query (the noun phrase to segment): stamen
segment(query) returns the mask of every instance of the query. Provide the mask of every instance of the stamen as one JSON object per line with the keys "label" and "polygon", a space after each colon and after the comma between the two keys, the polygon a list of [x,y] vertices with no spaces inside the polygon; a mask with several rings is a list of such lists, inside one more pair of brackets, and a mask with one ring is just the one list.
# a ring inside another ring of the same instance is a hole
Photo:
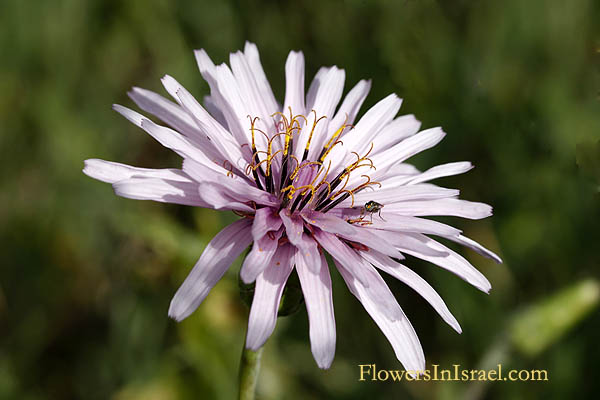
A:
{"label": "stamen", "polygon": [[[256,165],[259,160],[258,155],[256,148],[254,128],[255,123],[258,117],[252,118],[249,114],[248,117],[250,120],[251,126],[250,131],[251,129],[251,146],[253,154],[251,160],[253,166]],[[252,168],[252,172],[257,186],[261,191],[263,188],[258,175],[257,168],[258,166]]]}
{"label": "stamen", "polygon": [[319,156],[320,161],[324,161],[325,157],[328,155],[331,150],[339,141],[336,140],[341,134],[346,127],[354,128],[354,126],[350,124],[346,124],[346,123],[348,119],[348,115],[346,112],[346,117],[344,123],[332,136],[328,142],[326,144],[322,150],[320,155]]}
{"label": "stamen", "polygon": [[315,120],[311,129],[307,142],[304,152],[302,160],[305,161],[307,158],[312,138],[315,129],[320,120],[328,118],[325,116],[323,116],[317,119],[317,115],[315,110],[313,108],[312,112],[314,113],[315,119]]}
{"label": "stamen", "polygon": [[296,168],[292,173],[290,176],[291,180],[295,179],[300,170],[301,170],[306,167],[312,165],[317,165],[322,166],[322,163],[317,161],[312,161],[305,163],[298,166]]}
{"label": "stamen", "polygon": [[[279,111],[271,115],[274,120],[274,127],[277,132],[271,136],[255,126],[259,118],[248,116],[250,122],[252,158],[245,171],[247,175],[253,174],[258,188],[262,190],[263,181],[259,175],[264,177],[265,190],[274,194],[278,191],[281,203],[280,209],[287,208],[292,200],[290,212],[300,211],[310,204],[316,211],[327,212],[350,197],[352,201],[349,207],[354,207],[356,193],[374,185],[382,186],[380,182],[372,181],[368,174],[360,175],[367,180],[353,188],[349,188],[351,173],[360,168],[377,169],[369,156],[375,146],[372,142],[366,154],[361,156],[358,152],[352,152],[357,158],[340,171],[334,179],[328,179],[333,161],[324,169],[324,160],[328,157],[335,146],[344,143],[339,139],[345,129],[354,127],[346,122],[334,132],[325,144],[316,161],[307,160],[312,140],[319,122],[327,116],[318,117],[315,110],[310,111],[315,115],[301,160],[293,154],[295,134],[301,134],[304,127],[308,125],[307,117],[301,114],[294,115],[290,106],[288,116]],[[281,153],[280,182],[274,182],[273,175],[273,159]],[[256,132],[260,132],[266,139],[267,149],[256,150]],[[233,164],[223,162],[223,168],[227,169],[227,176],[234,177]],[[274,141],[280,138],[284,136],[282,149],[273,152]],[[352,224],[365,224],[364,214],[359,217],[347,221]],[[312,171],[301,174],[302,169],[310,167]],[[304,185],[297,186],[300,176]],[[296,162],[292,169],[290,162],[292,158]],[[309,184],[305,180],[312,176]],[[280,188],[274,187],[278,183]]]}
{"label": "stamen", "polygon": [[[223,168],[227,170],[227,176],[232,178],[234,177],[233,170],[233,166],[231,162],[227,160],[223,160],[222,164],[221,164]],[[229,164],[229,168],[225,165],[228,164]]]}
{"label": "stamen", "polygon": [[366,175],[361,175],[361,177],[365,177],[367,180],[368,181],[364,183],[353,189],[354,192],[356,192],[363,189],[364,188],[368,187],[370,185],[374,185],[377,184],[381,189],[382,185],[380,182],[375,181],[371,181],[371,180],[370,176]]}
{"label": "stamen", "polygon": [[[323,184],[326,184],[329,188],[328,194],[331,192],[329,183],[325,181],[329,173],[331,166],[331,161],[330,161],[321,181],[317,184],[315,188],[312,192],[310,198],[307,196],[305,196],[299,208],[300,211],[309,203],[314,199],[315,195],[319,189]],[[317,178],[323,170],[323,168],[321,168],[316,175],[310,185],[314,185],[315,182]]]}
{"label": "stamen", "polygon": [[330,210],[348,198],[350,195],[349,193],[345,193],[339,197],[334,201],[325,207],[322,211],[324,213],[328,212]]}

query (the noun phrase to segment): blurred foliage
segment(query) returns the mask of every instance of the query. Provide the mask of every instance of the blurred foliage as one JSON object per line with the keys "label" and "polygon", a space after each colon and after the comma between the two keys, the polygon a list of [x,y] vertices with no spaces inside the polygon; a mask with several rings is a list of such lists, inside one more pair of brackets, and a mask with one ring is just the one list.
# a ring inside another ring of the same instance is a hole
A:
{"label": "blurred foliage", "polygon": [[[237,291],[238,262],[191,317],[179,324],[167,318],[169,300],[211,237],[236,216],[186,207],[128,200],[116,197],[109,186],[82,175],[83,159],[95,157],[146,167],[178,166],[181,160],[109,109],[112,103],[132,105],[125,92],[134,84],[163,93],[159,79],[168,72],[200,98],[208,89],[196,70],[192,49],[203,48],[219,63],[250,39],[258,44],[265,69],[280,102],[283,98],[285,57],[291,48],[304,50],[309,77],[322,65],[337,65],[347,70],[347,88],[363,77],[374,79],[366,107],[392,91],[404,98],[403,113],[415,113],[425,127],[441,125],[449,135],[440,145],[412,160],[421,168],[452,161],[471,160],[478,167],[467,175],[443,179],[442,185],[461,188],[463,197],[495,205],[495,217],[482,221],[450,221],[500,254],[506,262],[499,266],[470,252],[459,250],[488,276],[494,288],[488,297],[446,272],[412,258],[407,263],[432,283],[461,322],[462,336],[446,326],[426,302],[398,282],[387,280],[419,334],[429,364],[470,368],[503,360],[506,368],[549,370],[549,382],[490,383],[484,391],[472,391],[473,398],[596,398],[599,351],[597,342],[600,320],[596,301],[582,306],[577,283],[598,275],[600,83],[600,2],[592,0],[420,1],[351,0],[329,2],[113,0],[0,1],[0,166],[0,239],[3,261],[0,270],[0,399],[233,399],[247,313]],[[465,385],[457,382],[388,383],[358,382],[358,364],[373,363],[388,369],[400,368],[388,343],[338,277],[333,273],[338,339],[336,358],[330,371],[319,370],[311,357],[305,310],[279,320],[275,333],[266,345],[258,392],[262,399],[455,398]],[[498,345],[511,329],[525,354]]]}

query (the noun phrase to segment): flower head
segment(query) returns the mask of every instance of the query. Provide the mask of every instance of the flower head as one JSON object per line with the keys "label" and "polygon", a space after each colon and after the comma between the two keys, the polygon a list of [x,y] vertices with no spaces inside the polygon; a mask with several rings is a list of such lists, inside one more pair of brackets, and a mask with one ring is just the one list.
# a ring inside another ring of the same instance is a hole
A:
{"label": "flower head", "polygon": [[491,287],[487,279],[461,256],[429,236],[435,236],[457,242],[500,262],[498,257],[451,226],[421,217],[446,215],[477,219],[492,215],[490,206],[458,199],[459,191],[425,183],[440,177],[464,173],[473,167],[468,161],[440,165],[423,172],[404,162],[410,157],[437,144],[446,135],[439,127],[420,131],[420,122],[411,115],[396,117],[402,101],[393,93],[376,104],[355,123],[356,116],[369,90],[371,82],[362,80],[349,91],[339,107],[345,79],[344,71],[336,67],[320,68],[305,95],[303,54],[291,51],[285,66],[286,92],[283,106],[277,102],[261,66],[256,45],[247,42],[244,51],[231,54],[229,65],[214,65],[203,49],[195,52],[201,74],[211,87],[203,106],[171,76],[165,76],[161,81],[175,103],[147,90],[135,88],[128,94],[141,109],[154,115],[170,127],[163,126],[121,105],[113,108],[183,158],[182,169],[144,169],[96,159],[86,160],[84,172],[95,179],[111,183],[119,196],[234,211],[241,219],[223,229],[209,244],[171,302],[169,316],[179,321],[192,314],[233,262],[251,244],[240,271],[243,282],[257,284],[250,312],[246,347],[259,349],[274,330],[279,304],[287,280],[294,268],[299,278],[308,313],[312,353],[319,367],[328,369],[334,357],[336,337],[331,279],[325,253],[330,253],[338,272],[389,340],[400,362],[410,371],[425,369],[423,350],[413,328],[378,271],[383,271],[407,284],[427,300],[448,324],[460,333],[461,328],[435,290],[415,272],[400,263],[406,253],[449,270],[486,293]]}

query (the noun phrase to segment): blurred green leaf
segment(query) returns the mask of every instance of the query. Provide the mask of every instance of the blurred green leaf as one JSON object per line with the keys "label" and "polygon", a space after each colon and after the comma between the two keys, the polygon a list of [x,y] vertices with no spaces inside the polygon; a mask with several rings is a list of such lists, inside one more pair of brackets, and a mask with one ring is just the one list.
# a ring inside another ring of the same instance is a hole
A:
{"label": "blurred green leaf", "polygon": [[600,286],[597,280],[588,279],[570,286],[544,299],[521,312],[515,318],[510,329],[511,339],[518,350],[532,357],[541,353],[571,330],[597,307],[600,299]]}

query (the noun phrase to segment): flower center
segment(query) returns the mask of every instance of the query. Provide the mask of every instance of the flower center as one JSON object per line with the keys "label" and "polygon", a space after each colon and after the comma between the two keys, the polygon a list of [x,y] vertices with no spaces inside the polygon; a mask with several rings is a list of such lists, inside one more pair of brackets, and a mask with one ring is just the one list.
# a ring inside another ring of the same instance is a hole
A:
{"label": "flower center", "polygon": [[[274,124],[274,133],[270,136],[256,126],[260,118],[248,116],[250,123],[252,158],[245,171],[248,176],[252,174],[258,188],[278,196],[281,201],[281,209],[288,208],[291,212],[300,211],[308,206],[313,209],[325,213],[350,197],[352,198],[351,208],[354,206],[354,194],[372,185],[382,185],[378,182],[372,181],[369,175],[361,174],[366,181],[352,188],[348,187],[351,174],[360,168],[376,169],[368,155],[373,151],[373,142],[364,156],[353,151],[351,152],[357,159],[341,169],[335,176],[331,170],[332,160],[327,158],[336,145],[344,143],[339,139],[346,129],[352,130],[353,126],[345,122],[324,144],[316,159],[309,160],[310,149],[317,126],[326,116],[318,117],[313,109],[314,121],[309,129],[308,117],[301,114],[294,115],[290,107],[289,118],[280,112],[273,114]],[[294,142],[299,140],[301,135],[308,135],[301,160],[294,153]],[[258,135],[264,135],[266,149],[257,149]]]}

